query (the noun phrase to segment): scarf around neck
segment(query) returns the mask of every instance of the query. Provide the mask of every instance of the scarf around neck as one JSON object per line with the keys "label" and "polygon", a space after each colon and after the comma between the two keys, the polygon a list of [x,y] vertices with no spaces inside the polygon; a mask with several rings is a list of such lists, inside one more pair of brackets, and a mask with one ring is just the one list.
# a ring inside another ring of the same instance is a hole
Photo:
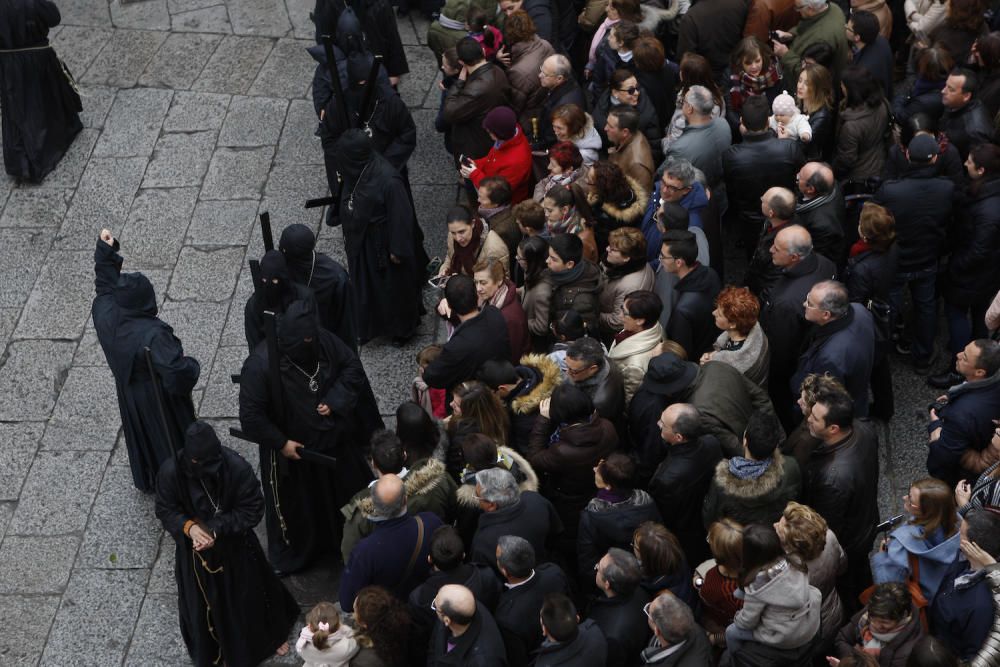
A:
{"label": "scarf around neck", "polygon": [[754,460],[742,457],[732,457],[729,461],[729,470],[732,475],[739,479],[745,480],[750,479],[756,479],[762,476],[768,469],[773,461],[773,458],[768,458],[761,461]]}
{"label": "scarf around neck", "polygon": [[768,89],[778,84],[782,78],[777,58],[772,58],[767,68],[761,74],[754,76],[744,71],[739,74],[734,74],[730,75],[730,80],[732,88],[739,88],[742,93],[749,95],[759,95],[764,93]]}
{"label": "scarf around neck", "polygon": [[454,242],[453,259],[451,265],[451,270],[452,274],[461,274],[472,276],[474,273],[473,269],[477,261],[485,234],[488,232],[482,219],[477,217],[473,226],[473,230],[471,239],[467,246],[463,247]]}

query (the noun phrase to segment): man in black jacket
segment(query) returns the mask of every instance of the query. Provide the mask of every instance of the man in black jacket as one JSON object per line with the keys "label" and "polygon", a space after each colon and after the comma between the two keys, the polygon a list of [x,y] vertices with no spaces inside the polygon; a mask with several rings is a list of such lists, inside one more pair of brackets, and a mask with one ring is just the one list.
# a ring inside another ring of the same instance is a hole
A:
{"label": "man in black jacket", "polygon": [[872,581],[868,555],[872,548],[879,517],[878,506],[878,435],[867,420],[854,420],[853,399],[845,390],[823,392],[818,396],[807,419],[809,434],[822,442],[813,452],[803,472],[803,503],[815,509],[825,520],[840,542],[848,558],[848,569],[840,588],[841,600],[853,601]]}
{"label": "man in black jacket", "polygon": [[812,240],[813,250],[834,262],[839,267],[846,261],[845,225],[846,213],[843,195],[830,167],[824,163],[810,162],[804,165],[797,175],[797,184],[800,195],[794,222],[806,228]]}
{"label": "man in black jacket", "polygon": [[568,379],[590,397],[598,414],[619,426],[622,421],[625,405],[624,381],[619,370],[607,357],[601,343],[596,339],[585,336],[572,342],[567,350],[565,362]]}
{"label": "man in black jacket", "polygon": [[558,54],[550,56],[543,61],[538,74],[541,86],[547,90],[539,120],[540,130],[540,137],[533,137],[533,149],[538,150],[543,150],[548,148],[556,142],[556,138],[551,126],[550,116],[556,107],[566,104],[575,104],[582,109],[586,109],[586,96],[573,74],[572,65],[566,56]]}
{"label": "man in black jacket", "polygon": [[643,665],[658,665],[664,667],[693,667],[712,664],[712,650],[705,631],[696,623],[690,607],[672,593],[668,591],[661,594],[651,602],[647,610],[648,624],[654,633],[654,638],[649,647],[642,651],[641,657]]}
{"label": "man in black jacket", "polygon": [[679,24],[677,49],[678,59],[685,53],[693,52],[704,56],[711,65],[716,82],[722,84],[725,80],[725,72],[730,64],[730,57],[736,45],[743,36],[743,30],[748,11],[748,3],[743,0],[704,0],[699,3],[694,3],[681,19]]}
{"label": "man in black jacket", "polygon": [[773,187],[766,191],[760,201],[760,209],[765,221],[760,233],[744,278],[744,285],[759,297],[771,288],[781,276],[781,269],[774,265],[770,250],[779,231],[791,223],[795,213],[795,196],[792,191],[781,187]]}
{"label": "man in black jacket", "polygon": [[798,141],[779,140],[768,126],[770,109],[766,96],[758,96],[747,99],[742,108],[740,131],[743,136],[743,141],[728,148],[722,155],[722,164],[729,204],[729,216],[736,219],[738,235],[744,242],[746,254],[750,257],[764,221],[761,209],[762,197],[772,188],[791,188],[798,172],[805,162],[805,157]]}
{"label": "man in black jacket", "polygon": [[545,638],[538,650],[534,653],[534,667],[604,667],[607,663],[607,642],[600,628],[590,619],[580,622],[578,613],[571,599],[566,595],[558,593],[550,593],[545,596],[540,614],[540,621],[542,633]]}
{"label": "man in black jacket", "polygon": [[641,572],[638,560],[633,554],[618,548],[611,548],[596,566],[595,579],[599,592],[588,610],[588,617],[598,625],[607,639],[608,650],[607,665],[630,665],[649,641],[651,631],[646,623],[643,608],[650,600],[650,594],[640,585]]}
{"label": "man in black jacket", "polygon": [[813,251],[810,233],[802,226],[792,225],[782,229],[775,237],[771,250],[772,262],[782,270],[781,278],[761,296],[761,314],[759,320],[768,337],[771,354],[768,387],[778,415],[787,431],[793,427],[792,398],[788,383],[797,365],[799,353],[808,328],[802,306],[809,291],[819,281],[836,278],[836,268],[829,259]]}
{"label": "man in black jacket", "polygon": [[677,296],[673,306],[665,336],[679,344],[686,350],[688,359],[697,359],[710,348],[719,334],[713,314],[715,299],[721,289],[719,275],[697,261],[698,251],[695,235],[687,230],[670,230],[664,234],[660,259],[664,270],[679,277],[675,289]]}
{"label": "man in black jacket", "polygon": [[451,127],[452,148],[457,166],[459,155],[475,160],[485,156],[493,144],[488,132],[481,126],[486,114],[495,107],[509,105],[509,83],[506,76],[500,68],[485,59],[482,47],[474,38],[468,37],[459,40],[455,48],[462,68],[457,80],[445,94],[443,102],[443,118]]}
{"label": "man in black jacket", "polygon": [[431,605],[437,616],[430,647],[431,654],[427,662],[428,667],[438,667],[472,665],[480,665],[492,667],[503,667],[507,665],[502,637],[494,619],[484,605],[477,601],[470,590],[460,585],[450,584],[442,587]]}
{"label": "man in black jacket", "polygon": [[[913,304],[911,361],[917,374],[928,374],[932,364],[937,320],[936,287],[938,260],[952,214],[954,183],[938,172],[939,144],[931,134],[916,134],[904,152],[911,169],[899,179],[884,181],[872,200],[891,211],[895,219],[896,243],[898,250],[897,272],[890,290],[891,305],[896,314],[896,331],[902,329],[903,290],[908,286]],[[897,344],[897,351],[905,352],[909,346],[905,342]]]}
{"label": "man in black jacket", "polygon": [[431,387],[449,390],[463,381],[475,378],[477,371],[487,360],[510,359],[510,348],[505,320],[499,310],[491,305],[486,305],[479,311],[475,285],[471,277],[462,275],[454,275],[449,279],[445,289],[445,300],[449,309],[460,321],[451,338],[444,346],[441,354],[424,369],[423,380]]}
{"label": "man in black jacket", "polygon": [[945,109],[941,122],[941,130],[958,150],[964,162],[971,148],[982,143],[988,143],[992,140],[993,130],[991,119],[981,101],[975,98],[979,83],[976,73],[971,70],[959,67],[954,69],[948,78],[942,92],[942,99]]}
{"label": "man in black jacket", "polygon": [[505,644],[509,665],[528,665],[528,655],[541,644],[543,637],[538,620],[545,596],[551,593],[568,593],[569,587],[567,577],[559,566],[553,563],[543,563],[536,566],[534,549],[525,539],[511,535],[500,536],[496,550],[497,567],[505,580],[505,590],[501,595],[494,615]]}
{"label": "man in black jacket", "polygon": [[882,85],[886,100],[892,100],[893,68],[894,57],[889,42],[880,33],[880,24],[877,16],[869,11],[853,9],[846,25],[846,33],[853,54],[852,63],[867,69],[874,79]]}

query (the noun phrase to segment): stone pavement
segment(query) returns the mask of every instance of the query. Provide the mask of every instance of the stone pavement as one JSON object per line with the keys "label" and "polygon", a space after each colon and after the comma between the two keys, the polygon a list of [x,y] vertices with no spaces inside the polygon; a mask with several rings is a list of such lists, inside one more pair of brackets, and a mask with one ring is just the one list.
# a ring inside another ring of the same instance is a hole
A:
{"label": "stone pavement", "polygon": [[[63,24],[52,34],[55,46],[83,87],[85,128],[57,170],[40,187],[19,186],[0,176],[0,508],[0,665],[175,665],[188,663],[177,625],[172,543],[153,516],[153,500],[132,488],[112,379],[88,318],[93,291],[92,254],[99,228],[110,227],[121,241],[126,270],[146,272],[156,288],[163,316],[203,366],[194,402],[229,444],[256,464],[255,448],[224,435],[237,419],[237,391],[229,379],[247,355],[242,330],[243,305],[251,289],[247,261],[263,252],[254,217],[269,210],[277,235],[285,225],[300,221],[320,231],[320,248],[343,260],[340,231],[320,226],[321,212],[302,209],[304,199],[324,195],[326,185],[309,92],[313,64],[304,49],[311,44],[310,0],[153,0],[125,5],[105,0],[62,0]],[[430,255],[443,254],[445,231],[441,222],[455,194],[453,173],[432,123],[439,100],[434,59],[422,44],[427,26],[418,16],[398,21],[412,70],[400,86],[419,129],[418,149],[410,162],[410,176]],[[906,371],[898,372],[899,412],[882,456],[884,510],[896,512],[905,485],[923,471],[923,429],[912,413],[935,395]],[[434,324],[429,317],[415,341],[402,351],[378,341],[363,348],[362,359],[386,416],[405,398],[415,369],[414,352],[433,338]],[[322,569],[288,581],[301,604],[335,598],[335,570]],[[297,665],[295,658],[273,662]]]}

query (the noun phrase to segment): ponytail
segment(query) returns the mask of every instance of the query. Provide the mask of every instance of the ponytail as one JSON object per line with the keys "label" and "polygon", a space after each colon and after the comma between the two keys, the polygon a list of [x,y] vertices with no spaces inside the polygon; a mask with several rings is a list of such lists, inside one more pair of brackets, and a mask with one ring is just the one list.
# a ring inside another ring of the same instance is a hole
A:
{"label": "ponytail", "polygon": [[312,640],[313,646],[318,650],[326,650],[329,646],[328,637],[340,628],[340,618],[336,609],[330,602],[320,602],[306,615],[306,621],[313,633]]}

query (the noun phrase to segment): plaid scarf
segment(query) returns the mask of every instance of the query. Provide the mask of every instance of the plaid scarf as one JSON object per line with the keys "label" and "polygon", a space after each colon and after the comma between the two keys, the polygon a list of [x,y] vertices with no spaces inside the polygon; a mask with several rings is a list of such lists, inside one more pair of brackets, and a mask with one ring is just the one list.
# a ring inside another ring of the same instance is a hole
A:
{"label": "plaid scarf", "polygon": [[764,94],[766,90],[779,84],[782,79],[781,69],[777,58],[772,58],[768,68],[759,75],[753,76],[744,71],[738,74],[730,74],[730,97],[731,101],[730,109],[739,110],[746,99],[753,96]]}

